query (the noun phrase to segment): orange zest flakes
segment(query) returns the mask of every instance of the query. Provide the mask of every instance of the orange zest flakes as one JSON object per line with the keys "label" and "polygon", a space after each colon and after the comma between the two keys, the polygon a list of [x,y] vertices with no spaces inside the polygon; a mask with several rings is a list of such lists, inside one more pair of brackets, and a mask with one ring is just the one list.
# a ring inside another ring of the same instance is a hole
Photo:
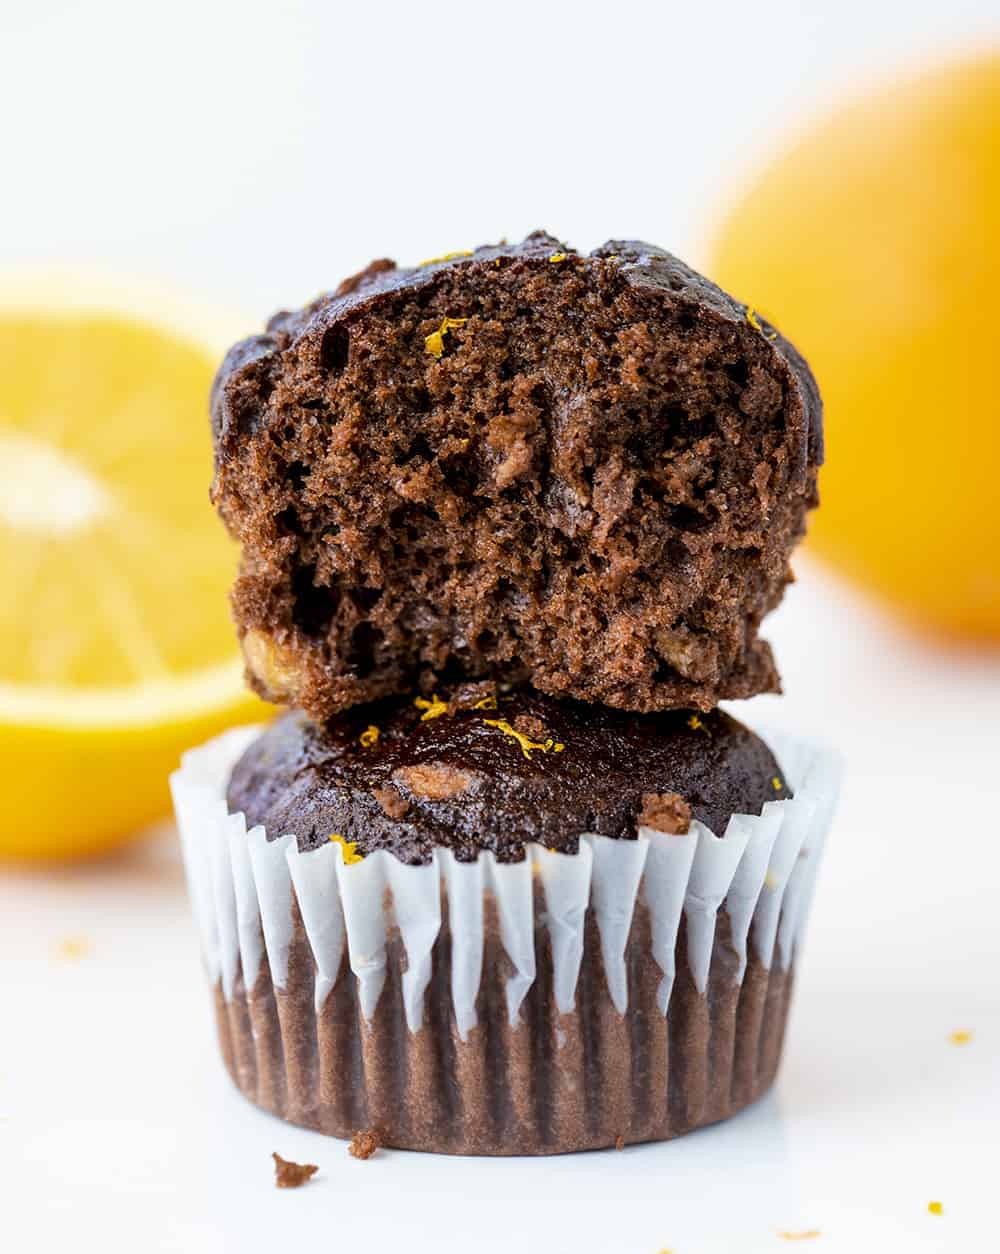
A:
{"label": "orange zest flakes", "polygon": [[497,703],[497,699],[495,695],[491,694],[482,698],[474,704],[472,708],[476,710],[484,709],[487,710],[495,710],[498,708]]}
{"label": "orange zest flakes", "polygon": [[568,253],[564,252],[558,252],[551,255],[548,259],[551,264],[558,264],[564,261],[568,258]]}
{"label": "orange zest flakes", "polygon": [[377,744],[380,736],[380,731],[378,727],[374,725],[370,725],[359,735],[359,741],[362,747],[367,748],[371,747]]}
{"label": "orange zest flakes", "polygon": [[942,1202],[938,1201],[929,1201],[927,1205],[927,1209],[930,1214],[937,1216],[942,1216],[944,1212]]}
{"label": "orange zest flakes", "polygon": [[692,714],[687,721],[687,726],[692,730],[700,730],[708,734],[708,730],[705,725],[697,714]]}
{"label": "orange zest flakes", "polygon": [[783,786],[780,777],[774,776],[771,781],[773,789],[776,791],[781,791]]}
{"label": "orange zest flakes", "polygon": [[421,721],[428,721],[448,713],[448,703],[440,700],[435,693],[430,700],[420,697],[415,698],[414,705],[422,711]]}
{"label": "orange zest flakes", "polygon": [[468,320],[467,318],[457,318],[445,317],[436,331],[425,337],[425,351],[437,359],[442,357],[444,350],[444,336],[449,333],[452,329],[464,326]]}
{"label": "orange zest flakes", "polygon": [[493,727],[500,731],[506,736],[514,740],[519,746],[524,758],[530,761],[534,751],[559,753],[564,751],[565,745],[549,737],[543,742],[533,741],[526,735],[518,731],[507,720],[498,720],[484,719],[483,722],[488,726]]}
{"label": "orange zest flakes", "polygon": [[809,1229],[798,1231],[786,1231],[782,1230],[778,1232],[779,1237],[788,1241],[797,1241],[814,1239],[820,1237],[821,1233],[819,1229]]}
{"label": "orange zest flakes", "polygon": [[950,1033],[949,1040],[952,1045],[959,1046],[963,1046],[971,1042],[973,1035],[971,1031],[965,1030],[957,1030]]}
{"label": "orange zest flakes", "polygon": [[440,256],[428,259],[419,263],[417,268],[424,268],[433,265],[448,262],[456,259],[470,257],[473,255],[473,251],[468,249],[452,251]]}
{"label": "orange zest flakes", "polygon": [[345,865],[353,865],[363,861],[363,855],[357,852],[357,847],[356,842],[349,841],[339,834],[335,833],[331,833],[328,838],[329,842],[340,845],[342,851],[343,861]]}
{"label": "orange zest flakes", "polygon": [[756,331],[763,333],[763,328],[756,310],[748,306],[746,312],[746,320]]}

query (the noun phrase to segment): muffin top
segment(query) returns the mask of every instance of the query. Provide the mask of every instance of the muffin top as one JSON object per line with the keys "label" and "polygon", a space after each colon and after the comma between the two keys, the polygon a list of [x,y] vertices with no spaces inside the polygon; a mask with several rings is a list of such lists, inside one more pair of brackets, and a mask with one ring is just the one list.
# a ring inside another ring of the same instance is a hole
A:
{"label": "muffin top", "polygon": [[673,711],[640,716],[569,700],[559,701],[526,688],[500,694],[490,682],[414,699],[397,698],[354,709],[319,727],[298,712],[281,717],[251,744],[232,772],[227,798],[230,810],[244,812],[248,825],[264,824],[270,838],[294,833],[301,850],[315,849],[333,838],[344,842],[349,858],[387,849],[409,865],[428,862],[434,846],[450,847],[460,860],[474,860],[481,849],[492,850],[501,861],[521,861],[525,843],[536,842],[558,852],[575,853],[582,832],[633,839],[639,826],[683,834],[695,818],[721,836],[734,812],[759,815],[765,802],[791,796],[778,763],[762,739],[723,712]]}
{"label": "muffin top", "polygon": [[233,603],[250,681],[260,694],[322,720],[357,703],[416,690],[436,673],[530,684],[538,691],[639,711],[714,707],[719,700],[778,690],[778,673],[757,628],[790,579],[788,557],[804,529],[822,455],[821,405],[809,367],[773,327],[665,251],[641,242],[615,240],[585,256],[541,232],[519,244],[484,247],[405,269],[381,260],[297,313],[281,314],[227,355],[213,387],[214,501],[243,552]]}

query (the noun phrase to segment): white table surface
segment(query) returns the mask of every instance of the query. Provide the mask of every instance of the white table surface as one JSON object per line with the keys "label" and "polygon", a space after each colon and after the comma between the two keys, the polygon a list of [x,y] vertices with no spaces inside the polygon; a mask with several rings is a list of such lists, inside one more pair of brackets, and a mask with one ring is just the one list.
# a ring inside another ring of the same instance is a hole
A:
{"label": "white table surface", "polygon": [[[290,1127],[254,1109],[233,1090],[219,1059],[172,830],[99,865],[47,873],[3,872],[0,885],[0,1250],[144,1252],[364,1250],[379,1254],[523,1251],[550,1254],[634,1254],[777,1251],[787,1246],[779,1231],[820,1231],[794,1247],[855,1254],[993,1249],[1000,1229],[996,1176],[1000,1131],[1000,936],[996,887],[1000,870],[1000,660],[955,656],[908,638],[812,571],[792,591],[769,632],[782,660],[788,696],[759,703],[761,713],[839,744],[849,760],[848,782],[822,872],[780,1078],[772,1095],[727,1124],[663,1145],[553,1159],[473,1160],[384,1151],[366,1163],[350,1159],[343,1143]],[[297,1192],[276,1190],[270,1151],[321,1165],[315,1180]],[[67,938],[83,942],[87,952],[73,959],[60,950]],[[974,1034],[963,1047],[949,1041],[957,1029]],[[943,1216],[927,1213],[931,1200],[943,1202]]]}

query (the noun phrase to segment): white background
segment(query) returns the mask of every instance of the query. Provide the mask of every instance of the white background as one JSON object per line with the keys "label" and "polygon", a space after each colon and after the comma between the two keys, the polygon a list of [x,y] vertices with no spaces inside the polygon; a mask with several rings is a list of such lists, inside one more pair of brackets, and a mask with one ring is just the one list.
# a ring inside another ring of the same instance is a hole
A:
{"label": "white background", "polygon": [[157,5],[129,0],[0,0],[0,110],[2,137],[0,262],[28,258],[102,261],[231,300],[260,320],[274,308],[302,302],[379,255],[409,262],[544,227],[583,250],[614,236],[647,238],[697,261],[724,184],[846,86],[1000,35],[999,0],[732,0],[613,0],[548,3],[543,0],[415,0],[397,4],[368,0],[177,0]]}
{"label": "white background", "polygon": [[[771,626],[788,694],[756,703],[767,717],[839,744],[849,760],[848,784],[822,877],[777,1092],[733,1122],[671,1144],[558,1160],[464,1161],[388,1152],[358,1164],[340,1143],[287,1127],[255,1111],[232,1091],[219,1062],[171,832],[103,865],[51,874],[3,873],[0,893],[0,1249],[179,1252],[322,1250],[640,1254],[783,1250],[779,1230],[822,1232],[797,1248],[859,1252],[990,1250],[997,1241],[996,1161],[1000,1147],[1000,665],[911,640],[808,567]],[[273,307],[298,303],[379,254],[409,261],[543,226],[585,248],[610,235],[642,235],[698,260],[727,183],[846,84],[1000,32],[998,6],[984,3],[668,4],[282,3],[0,3],[0,262],[86,262],[173,283],[262,319]],[[322,1166],[307,1189],[279,1193],[271,1184],[270,1150]],[[75,961],[59,954],[65,938],[83,938],[88,953]],[[958,1028],[974,1033],[966,1047],[948,1042]]]}

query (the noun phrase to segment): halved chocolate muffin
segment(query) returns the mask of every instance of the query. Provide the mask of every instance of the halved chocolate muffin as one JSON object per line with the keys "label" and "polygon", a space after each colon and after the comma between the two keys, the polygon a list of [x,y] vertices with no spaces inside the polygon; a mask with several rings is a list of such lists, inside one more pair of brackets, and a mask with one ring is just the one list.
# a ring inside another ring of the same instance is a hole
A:
{"label": "halved chocolate muffin", "polygon": [[216,999],[220,1036],[229,1073],[249,1099],[285,1118],[341,1137],[375,1127],[382,1144],[451,1153],[540,1154],[668,1138],[725,1117],[763,1093],[775,1076],[789,1002],[793,962],[833,796],[830,762],[805,745],[785,743],[781,763],[762,739],[725,714],[681,711],[641,716],[484,684],[355,709],[320,728],[298,715],[287,716],[257,736],[239,732],[191,753],[174,779],[175,802]]}
{"label": "halved chocolate muffin", "polygon": [[820,399],[806,362],[771,326],[665,251],[636,241],[610,241],[586,257],[540,232],[515,246],[484,247],[404,271],[380,261],[301,311],[273,318],[266,332],[234,347],[217,375],[212,404],[216,457],[214,500],[243,553],[233,603],[251,683],[263,696],[323,719],[354,704],[413,690],[439,676],[529,681],[537,690],[636,711],[715,706],[719,700],[778,690],[778,673],[757,629],[790,578],[788,561],[815,495],[822,445]]}

